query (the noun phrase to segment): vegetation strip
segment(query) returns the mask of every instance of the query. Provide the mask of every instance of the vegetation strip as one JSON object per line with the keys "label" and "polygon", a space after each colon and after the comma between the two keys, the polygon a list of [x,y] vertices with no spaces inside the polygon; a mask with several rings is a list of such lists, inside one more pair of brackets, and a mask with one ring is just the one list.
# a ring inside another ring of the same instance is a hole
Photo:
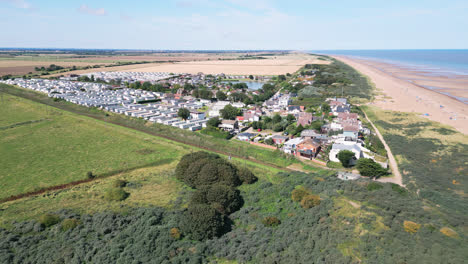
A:
{"label": "vegetation strip", "polygon": [[29,124],[36,123],[48,120],[50,119],[40,119],[38,120],[33,120],[17,123],[10,125],[2,127],[0,127],[0,130],[4,130],[17,127],[20,126]]}
{"label": "vegetation strip", "polygon": [[99,175],[99,177],[90,177],[86,179],[71,182],[64,184],[57,185],[44,188],[34,191],[16,195],[13,195],[7,198],[0,200],[0,204],[11,201],[13,201],[28,197],[39,195],[50,191],[54,191],[66,189],[82,184],[92,182],[92,181],[107,178],[119,174],[128,172],[139,169],[165,164],[172,162],[172,159],[166,159],[162,160],[148,164],[131,168],[122,169],[113,171]]}

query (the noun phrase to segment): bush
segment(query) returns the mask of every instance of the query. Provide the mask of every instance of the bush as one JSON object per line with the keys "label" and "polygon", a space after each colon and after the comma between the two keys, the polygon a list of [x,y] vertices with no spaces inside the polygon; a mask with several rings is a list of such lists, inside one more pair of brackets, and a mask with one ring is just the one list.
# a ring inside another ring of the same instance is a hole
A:
{"label": "bush", "polygon": [[371,182],[367,184],[367,190],[372,191],[380,189],[381,189],[384,187],[380,184],[375,182]]}
{"label": "bush", "polygon": [[310,192],[309,192],[303,188],[298,188],[293,190],[291,196],[292,200],[296,202],[300,202],[304,197],[310,194]]}
{"label": "bush", "polygon": [[112,185],[115,188],[122,188],[126,186],[128,182],[124,180],[115,180]]}
{"label": "bush", "polygon": [[188,234],[191,239],[198,240],[203,240],[221,236],[223,234],[229,231],[224,216],[216,210],[210,206],[205,204],[192,204],[185,213],[182,219],[181,224],[181,228],[184,234]]}
{"label": "bush", "polygon": [[62,224],[62,230],[65,231],[72,229],[73,229],[79,225],[80,223],[80,221],[76,219],[72,219],[71,218],[63,220]]}
{"label": "bush", "polygon": [[372,178],[377,178],[379,177],[387,174],[387,170],[383,168],[380,164],[376,163],[374,160],[367,158],[362,158],[360,159],[359,159],[356,166],[362,176],[368,176]]}
{"label": "bush", "polygon": [[46,227],[49,227],[58,223],[60,220],[59,216],[54,214],[43,214],[45,215],[41,215],[39,219],[39,223]]}
{"label": "bush", "polygon": [[255,183],[258,179],[250,170],[244,167],[242,167],[238,169],[238,175],[240,180],[245,184],[250,184]]}
{"label": "bush", "polygon": [[351,166],[350,162],[353,157],[355,157],[355,156],[354,152],[347,150],[341,150],[338,154],[338,158],[343,166],[343,167],[347,167],[346,168]]}
{"label": "bush", "polygon": [[313,207],[319,205],[321,201],[320,202],[320,197],[317,195],[310,194],[305,196],[304,196],[302,200],[301,201],[301,205],[304,209],[308,209]]}
{"label": "bush", "polygon": [[96,176],[90,171],[88,172],[87,173],[87,178],[90,179],[94,179]]}
{"label": "bush", "polygon": [[405,231],[412,234],[417,232],[421,226],[422,225],[411,221],[404,221],[404,227]]}
{"label": "bush", "polygon": [[129,195],[129,193],[125,192],[123,189],[119,188],[114,188],[110,189],[105,193],[104,198],[109,201],[122,201],[126,199]]}
{"label": "bush", "polygon": [[171,228],[170,231],[170,236],[175,239],[178,240],[182,237],[182,235],[179,229],[177,228]]}
{"label": "bush", "polygon": [[273,227],[277,226],[281,224],[281,221],[276,217],[266,217],[262,219],[262,221],[263,225],[269,227]]}

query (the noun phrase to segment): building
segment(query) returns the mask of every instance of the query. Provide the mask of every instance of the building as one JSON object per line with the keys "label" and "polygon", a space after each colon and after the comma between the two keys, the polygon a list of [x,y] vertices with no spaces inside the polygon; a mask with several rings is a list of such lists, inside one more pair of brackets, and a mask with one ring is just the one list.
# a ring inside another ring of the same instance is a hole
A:
{"label": "building", "polygon": [[285,143],[289,138],[287,136],[275,135],[272,138],[273,142],[277,145],[279,145]]}
{"label": "building", "polygon": [[304,140],[305,139],[299,137],[297,138],[291,139],[285,142],[283,146],[283,152],[290,154],[296,155],[296,149],[297,145],[303,142]]}
{"label": "building", "polygon": [[249,141],[253,138],[259,134],[244,132],[246,133],[241,133],[237,135],[237,139],[243,141]]}
{"label": "building", "polygon": [[238,121],[234,120],[222,120],[221,124],[219,125],[219,129],[220,128],[226,131],[232,131],[236,129],[238,129]]}
{"label": "building", "polygon": [[302,157],[304,157],[310,159],[315,158],[320,151],[321,147],[320,143],[317,142],[311,139],[305,139],[302,143],[298,144],[296,148],[296,155]]}
{"label": "building", "polygon": [[299,116],[297,122],[297,126],[301,125],[304,126],[310,125],[314,120],[312,113],[302,112],[298,114],[300,115]]}
{"label": "building", "polygon": [[342,144],[337,143],[333,144],[329,154],[329,160],[335,162],[341,162],[338,158],[338,153],[343,150],[345,150],[352,151],[355,155],[353,159],[350,162],[351,165],[355,165],[358,159],[363,158],[364,156],[360,146],[357,144]]}

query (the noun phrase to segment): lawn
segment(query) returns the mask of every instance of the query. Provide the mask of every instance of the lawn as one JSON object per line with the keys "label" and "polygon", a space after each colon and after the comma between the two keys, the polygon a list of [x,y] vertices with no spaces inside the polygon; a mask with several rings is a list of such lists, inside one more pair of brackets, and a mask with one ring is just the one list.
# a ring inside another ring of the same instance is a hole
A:
{"label": "lawn", "polygon": [[[149,166],[156,163],[167,163],[177,159],[188,150],[180,145],[167,140],[150,136],[140,132],[74,114],[17,97],[3,94],[0,109],[0,127],[0,159],[2,163],[0,170],[0,199],[18,194],[32,191],[42,188],[84,179],[89,170],[98,176],[115,173],[121,170]],[[43,120],[38,122],[24,124],[26,121]],[[8,126],[19,123],[23,123],[13,127]]]}

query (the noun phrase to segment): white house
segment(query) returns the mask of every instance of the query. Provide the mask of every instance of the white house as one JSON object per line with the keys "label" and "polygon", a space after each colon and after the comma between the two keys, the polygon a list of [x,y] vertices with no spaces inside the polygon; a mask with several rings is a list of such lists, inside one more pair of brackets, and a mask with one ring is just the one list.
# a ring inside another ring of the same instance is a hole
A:
{"label": "white house", "polygon": [[292,139],[289,139],[291,140],[285,142],[283,146],[283,152],[290,154],[294,154],[296,150],[296,146],[304,141],[304,139],[300,137]]}
{"label": "white house", "polygon": [[347,150],[352,151],[355,155],[355,156],[350,162],[351,165],[354,165],[358,159],[363,158],[364,156],[362,151],[360,145],[356,144],[351,144],[353,145],[347,144],[340,144],[334,143],[336,144],[333,144],[329,154],[329,160],[335,162],[341,162],[338,158],[338,153],[343,150]]}

